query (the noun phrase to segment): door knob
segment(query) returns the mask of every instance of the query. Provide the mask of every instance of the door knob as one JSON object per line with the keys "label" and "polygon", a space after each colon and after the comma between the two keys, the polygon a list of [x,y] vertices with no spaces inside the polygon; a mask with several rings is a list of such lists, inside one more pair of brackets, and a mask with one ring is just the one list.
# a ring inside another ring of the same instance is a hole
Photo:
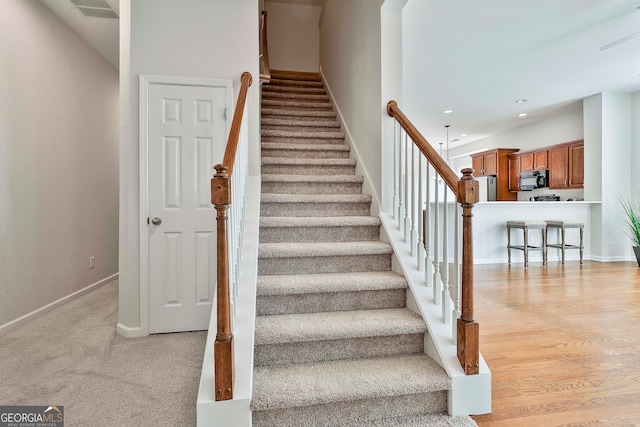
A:
{"label": "door knob", "polygon": [[151,222],[152,222],[153,225],[160,225],[162,221],[161,218],[157,217],[154,217]]}

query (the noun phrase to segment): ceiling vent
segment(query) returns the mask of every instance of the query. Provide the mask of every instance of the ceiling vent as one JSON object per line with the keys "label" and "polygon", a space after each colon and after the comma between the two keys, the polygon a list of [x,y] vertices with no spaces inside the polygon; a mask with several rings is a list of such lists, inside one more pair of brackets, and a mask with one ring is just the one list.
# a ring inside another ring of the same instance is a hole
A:
{"label": "ceiling vent", "polygon": [[109,0],[70,0],[85,16],[97,18],[118,19],[119,17],[117,13],[108,1]]}

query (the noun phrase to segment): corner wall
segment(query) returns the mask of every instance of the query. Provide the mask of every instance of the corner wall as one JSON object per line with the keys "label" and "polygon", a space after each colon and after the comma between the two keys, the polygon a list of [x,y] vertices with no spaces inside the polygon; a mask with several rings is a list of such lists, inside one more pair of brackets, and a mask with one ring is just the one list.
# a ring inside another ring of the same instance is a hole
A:
{"label": "corner wall", "polygon": [[[120,239],[120,306],[118,332],[128,336],[145,335],[149,332],[140,329],[141,317],[149,314],[140,312],[140,229],[147,224],[141,221],[139,186],[139,78],[141,74],[229,79],[234,81],[233,105],[236,100],[242,72],[249,71],[253,77],[253,83],[248,92],[245,117],[247,121],[250,152],[259,153],[259,106],[258,35],[259,17],[258,0],[238,0],[221,2],[205,0],[191,0],[185,3],[172,0],[120,0],[121,36],[120,78],[121,96]],[[260,175],[259,155],[255,154],[250,160],[250,175]]]}
{"label": "corner wall", "polygon": [[385,110],[381,96],[381,10],[382,0],[328,0],[320,29],[320,68],[332,92],[350,136],[353,149],[358,153],[361,168],[369,182],[372,195],[379,206],[381,201],[382,164],[381,155],[382,115]]}
{"label": "corner wall", "polygon": [[270,69],[309,72],[319,72],[319,31],[318,22],[322,8],[318,6],[298,4],[286,4],[275,2],[265,1],[264,6],[267,13],[267,27],[269,58]]}
{"label": "corner wall", "polygon": [[[0,76],[0,243],[0,328],[21,317],[40,314],[49,308],[51,304],[117,275],[118,237],[118,73],[67,26],[39,1],[3,0],[0,16],[0,60],[3,70]],[[89,269],[89,256],[95,256],[95,268]]]}

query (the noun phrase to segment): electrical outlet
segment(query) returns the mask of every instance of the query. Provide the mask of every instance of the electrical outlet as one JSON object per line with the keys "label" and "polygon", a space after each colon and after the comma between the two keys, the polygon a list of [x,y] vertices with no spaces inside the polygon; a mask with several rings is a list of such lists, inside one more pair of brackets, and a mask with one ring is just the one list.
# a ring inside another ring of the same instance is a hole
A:
{"label": "electrical outlet", "polygon": [[93,256],[92,255],[89,259],[89,268],[92,269],[95,267],[95,257]]}

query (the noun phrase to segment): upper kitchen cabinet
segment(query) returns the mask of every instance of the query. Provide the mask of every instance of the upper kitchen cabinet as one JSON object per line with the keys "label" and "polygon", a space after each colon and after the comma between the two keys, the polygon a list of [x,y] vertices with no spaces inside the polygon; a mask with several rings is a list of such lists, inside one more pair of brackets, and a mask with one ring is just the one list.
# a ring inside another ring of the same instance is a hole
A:
{"label": "upper kitchen cabinet", "polygon": [[532,151],[519,154],[520,160],[520,172],[539,170],[543,170],[548,169],[548,154],[546,149],[544,150]]}
{"label": "upper kitchen cabinet", "polygon": [[548,150],[549,175],[548,180],[548,185],[550,189],[584,188],[584,145],[583,140],[579,140],[556,146]]}
{"label": "upper kitchen cabinet", "polygon": [[517,193],[510,191],[510,180],[509,155],[518,151],[518,149],[504,148],[499,148],[477,153],[471,155],[472,159],[472,167],[474,170],[474,176],[480,176],[495,175],[497,178],[497,201],[510,201],[517,200]]}
{"label": "upper kitchen cabinet", "polygon": [[509,191],[515,192],[519,191],[519,176],[521,169],[521,156],[514,154],[508,155],[509,173],[509,181],[508,185]]}

